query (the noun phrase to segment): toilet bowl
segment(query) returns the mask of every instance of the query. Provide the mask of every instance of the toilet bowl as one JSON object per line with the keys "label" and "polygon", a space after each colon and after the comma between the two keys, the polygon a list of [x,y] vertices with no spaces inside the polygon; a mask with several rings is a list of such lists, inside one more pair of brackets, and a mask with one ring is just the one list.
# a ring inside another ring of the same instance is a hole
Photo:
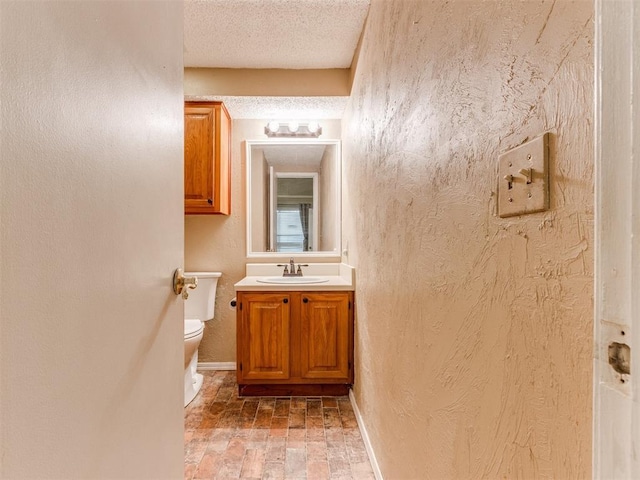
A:
{"label": "toilet bowl", "polygon": [[184,305],[184,366],[185,370],[184,377],[184,403],[185,407],[195,398],[202,385],[203,378],[201,374],[197,373],[198,355],[198,347],[203,336],[204,322],[213,318],[215,307],[215,297],[218,279],[222,276],[220,272],[185,272],[185,276],[194,276],[198,278],[198,288],[189,291],[189,296]]}

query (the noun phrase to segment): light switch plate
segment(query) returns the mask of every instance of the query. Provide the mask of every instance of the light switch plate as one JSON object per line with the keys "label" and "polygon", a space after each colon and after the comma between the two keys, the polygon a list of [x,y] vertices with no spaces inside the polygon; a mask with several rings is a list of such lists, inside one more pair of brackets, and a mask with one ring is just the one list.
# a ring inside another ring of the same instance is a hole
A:
{"label": "light switch plate", "polygon": [[[549,210],[548,151],[548,132],[539,137],[515,148],[499,156],[498,208],[500,217],[507,217]],[[526,177],[530,171],[532,176]]]}

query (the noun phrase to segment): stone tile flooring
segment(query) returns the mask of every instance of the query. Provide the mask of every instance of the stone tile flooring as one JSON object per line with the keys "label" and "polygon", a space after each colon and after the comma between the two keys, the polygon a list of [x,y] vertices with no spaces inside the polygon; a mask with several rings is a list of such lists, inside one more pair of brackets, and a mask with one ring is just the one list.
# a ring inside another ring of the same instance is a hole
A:
{"label": "stone tile flooring", "polygon": [[203,387],[197,397],[185,410],[185,479],[318,479],[373,480],[374,476],[350,402],[348,397],[238,397],[235,372],[205,371]]}

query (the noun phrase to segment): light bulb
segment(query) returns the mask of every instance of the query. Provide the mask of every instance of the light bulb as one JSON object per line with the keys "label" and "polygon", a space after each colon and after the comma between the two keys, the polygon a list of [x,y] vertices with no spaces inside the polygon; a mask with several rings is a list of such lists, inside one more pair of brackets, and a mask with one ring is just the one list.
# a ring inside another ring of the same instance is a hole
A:
{"label": "light bulb", "polygon": [[308,128],[309,132],[313,134],[317,132],[319,128],[319,126],[318,122],[309,122],[308,124]]}
{"label": "light bulb", "polygon": [[279,130],[280,126],[279,122],[275,121],[272,121],[268,123],[268,128],[271,133],[277,133]]}
{"label": "light bulb", "polygon": [[289,130],[293,133],[297,132],[297,131],[299,127],[299,123],[296,121],[290,121],[288,125]]}

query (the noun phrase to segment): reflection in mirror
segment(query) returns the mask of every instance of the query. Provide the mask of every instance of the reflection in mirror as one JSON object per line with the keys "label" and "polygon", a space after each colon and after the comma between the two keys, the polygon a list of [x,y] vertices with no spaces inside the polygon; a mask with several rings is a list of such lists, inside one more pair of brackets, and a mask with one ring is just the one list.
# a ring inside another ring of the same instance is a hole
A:
{"label": "reflection in mirror", "polygon": [[340,143],[336,140],[257,140],[246,142],[247,166],[247,234],[248,256],[271,256],[281,254],[340,256]]}
{"label": "reflection in mirror", "polygon": [[275,173],[276,179],[276,187],[274,191],[277,200],[271,204],[269,225],[274,227],[270,229],[269,250],[279,252],[301,252],[318,250],[318,230],[316,213],[318,210],[317,173]]}

